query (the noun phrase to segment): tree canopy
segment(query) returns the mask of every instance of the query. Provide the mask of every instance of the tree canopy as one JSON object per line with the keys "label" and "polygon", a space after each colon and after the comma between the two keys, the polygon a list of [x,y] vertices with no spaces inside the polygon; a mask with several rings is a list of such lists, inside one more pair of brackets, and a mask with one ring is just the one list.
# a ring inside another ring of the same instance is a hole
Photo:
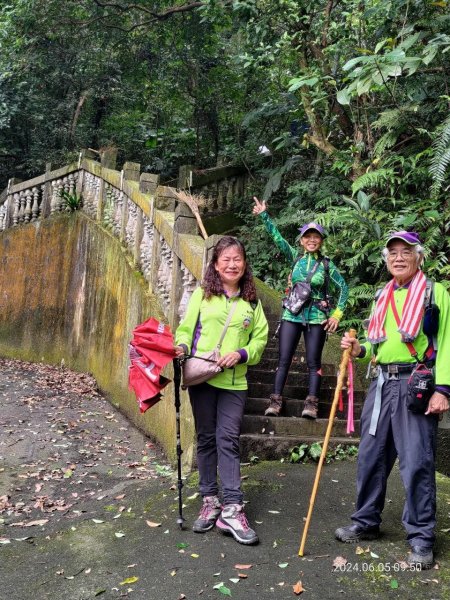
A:
{"label": "tree canopy", "polygon": [[[380,252],[381,241],[389,230],[416,228],[425,242],[428,274],[448,284],[450,156],[450,4],[448,0],[207,0],[203,1],[127,0],[12,0],[0,9],[0,160],[3,186],[9,177],[30,177],[41,171],[47,161],[63,165],[83,147],[117,147],[121,159],[139,161],[145,170],[159,173],[166,182],[176,176],[180,164],[194,164],[201,168],[227,163],[246,166],[251,176],[253,190],[232,208],[246,223],[240,232],[247,240],[255,273],[275,286],[283,287],[289,266],[284,266],[251,215],[251,192],[263,196],[284,235],[294,242],[299,223],[315,217],[331,231],[326,247],[352,285],[350,321],[368,299],[384,275]],[[271,153],[266,157],[257,150],[264,145]]]}

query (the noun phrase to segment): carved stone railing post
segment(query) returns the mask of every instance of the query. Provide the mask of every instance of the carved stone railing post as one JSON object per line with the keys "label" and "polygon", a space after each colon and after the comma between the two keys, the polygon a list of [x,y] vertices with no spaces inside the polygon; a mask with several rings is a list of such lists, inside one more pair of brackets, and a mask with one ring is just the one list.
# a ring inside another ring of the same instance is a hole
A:
{"label": "carved stone railing post", "polygon": [[[122,243],[127,243],[127,233],[130,234],[130,229],[127,230],[128,222],[129,218],[133,219],[135,215],[130,206],[127,197],[123,198],[121,226],[120,229],[120,239]],[[122,175],[122,181],[124,185],[126,181],[140,181],[140,163],[126,162],[123,166]],[[124,189],[122,185],[122,191]]]}
{"label": "carved stone railing post", "polygon": [[13,196],[13,214],[12,216],[13,226],[17,226],[19,223],[20,200],[20,196],[19,193],[15,193]]}
{"label": "carved stone railing post", "polygon": [[156,191],[159,184],[159,179],[160,179],[159,175],[155,174],[147,173],[141,173],[140,178],[139,189],[141,192],[151,194],[153,197],[156,193]]}
{"label": "carved stone railing post", "polygon": [[113,170],[116,168],[118,149],[115,147],[111,146],[100,151],[100,162],[102,167]]}
{"label": "carved stone railing post", "polygon": [[149,284],[149,288],[152,289],[152,267],[154,244],[154,228],[153,224],[148,217],[143,217],[143,235],[140,247],[140,258],[139,260],[144,277]]}
{"label": "carved stone railing post", "polygon": [[165,211],[174,212],[176,207],[177,202],[175,198],[168,187],[163,186],[159,186],[157,190],[157,194],[155,200],[155,208]]}
{"label": "carved stone railing post", "polygon": [[159,181],[159,175],[147,173],[141,173],[139,183],[139,191],[144,194],[149,194],[154,197],[150,201],[150,216],[145,216],[143,210],[138,207],[136,218],[134,240],[133,255],[135,262],[141,269],[146,279],[149,280],[149,268],[151,260],[153,237],[153,229],[152,216],[154,208],[154,199]]}
{"label": "carved stone railing post", "polygon": [[32,214],[32,204],[33,198],[31,189],[29,189],[24,192],[25,198],[24,218],[24,222],[26,223],[30,222]]}
{"label": "carved stone railing post", "polygon": [[197,222],[190,209],[186,204],[179,202],[175,209],[174,232],[173,246],[174,252],[174,258],[172,268],[172,279],[170,295],[168,320],[173,330],[177,327],[180,317],[179,307],[183,297],[186,297],[185,285],[189,283],[189,278],[186,278],[186,268],[178,257],[180,253],[180,234],[188,234],[197,235]]}
{"label": "carved stone railing post", "polygon": [[190,189],[193,185],[193,177],[194,165],[184,165],[179,168],[178,183],[178,189]]}
{"label": "carved stone railing post", "polygon": [[104,204],[102,212],[102,221],[104,226],[110,231],[114,231],[114,223],[115,203],[114,204],[115,197],[115,191],[110,184],[104,183]]}
{"label": "carved stone railing post", "polygon": [[43,194],[41,206],[41,217],[46,218],[50,214],[51,210],[52,186],[50,178],[51,168],[51,164],[49,161],[46,165],[45,175],[45,179],[43,187]]}
{"label": "carved stone railing post", "polygon": [[181,233],[196,235],[198,234],[196,218],[188,206],[182,202],[178,202],[176,206],[175,211],[174,232]]}
{"label": "carved stone railing post", "polygon": [[52,182],[52,193],[50,207],[50,213],[53,214],[60,211],[61,205],[61,199],[60,192],[63,188],[63,183],[61,179],[57,179],[57,180]]}
{"label": "carved stone railing post", "polygon": [[39,216],[39,201],[40,191],[38,187],[33,187],[31,191],[32,192],[33,202],[31,211],[32,211],[31,219],[33,222],[37,220]]}
{"label": "carved stone railing post", "polygon": [[105,182],[103,178],[101,178],[98,193],[98,200],[96,214],[96,220],[101,223],[103,219],[103,214],[105,205],[106,195],[106,187]]}
{"label": "carved stone railing post", "polygon": [[19,192],[19,206],[18,219],[18,223],[22,224],[24,222],[25,214],[25,204],[26,202],[25,195],[24,191],[20,191],[22,192]]}
{"label": "carved stone railing post", "polygon": [[8,182],[7,191],[6,208],[3,225],[4,230],[18,223],[14,223],[14,214],[16,205],[15,200],[15,194],[11,193],[11,187],[22,180],[11,177]]}
{"label": "carved stone railing post", "polygon": [[157,274],[156,290],[162,304],[165,315],[169,315],[170,311],[170,301],[172,289],[172,277],[174,258],[174,254],[170,247],[160,234],[160,247],[159,266]]}

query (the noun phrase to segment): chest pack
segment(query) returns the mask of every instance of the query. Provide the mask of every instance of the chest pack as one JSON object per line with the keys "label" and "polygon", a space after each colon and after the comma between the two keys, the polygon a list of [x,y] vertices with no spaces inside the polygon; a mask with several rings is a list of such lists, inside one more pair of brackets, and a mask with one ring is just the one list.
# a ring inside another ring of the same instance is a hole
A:
{"label": "chest pack", "polygon": [[[283,308],[288,309],[292,314],[297,315],[305,307],[313,303],[321,310],[327,314],[331,308],[328,290],[329,286],[329,257],[319,256],[313,268],[307,273],[306,280],[295,283],[292,287],[289,293],[282,302]],[[312,291],[311,280],[322,262],[324,269],[324,286],[323,284],[324,297],[318,300],[311,298]],[[298,257],[292,266],[291,275],[296,265],[303,257]]]}

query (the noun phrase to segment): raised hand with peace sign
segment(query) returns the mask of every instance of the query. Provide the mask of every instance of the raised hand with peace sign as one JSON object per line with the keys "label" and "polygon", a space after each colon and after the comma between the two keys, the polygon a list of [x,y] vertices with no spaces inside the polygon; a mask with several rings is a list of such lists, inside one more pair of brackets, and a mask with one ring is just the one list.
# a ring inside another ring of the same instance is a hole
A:
{"label": "raised hand with peace sign", "polygon": [[253,211],[252,211],[254,215],[258,215],[266,211],[267,210],[267,206],[265,200],[261,201],[255,196],[254,195],[253,199],[255,203],[255,206],[253,206]]}

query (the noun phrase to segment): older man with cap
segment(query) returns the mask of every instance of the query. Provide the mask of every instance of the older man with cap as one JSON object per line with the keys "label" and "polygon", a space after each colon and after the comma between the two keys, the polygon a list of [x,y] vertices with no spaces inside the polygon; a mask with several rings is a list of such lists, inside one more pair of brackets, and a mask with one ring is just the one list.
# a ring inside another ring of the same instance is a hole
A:
{"label": "older man with cap", "polygon": [[[282,396],[291,363],[303,332],[308,370],[308,394],[304,402],[302,417],[316,420],[318,413],[319,395],[321,383],[321,356],[327,333],[336,331],[347,301],[348,293],[347,285],[332,261],[321,254],[321,246],[326,235],[322,226],[315,222],[307,223],[300,228],[299,242],[301,247],[293,247],[283,238],[278,229],[268,215],[265,202],[260,202],[255,196],[254,201],[253,214],[260,216],[270,236],[292,266],[290,277],[292,287],[301,282],[307,282],[311,289],[310,295],[298,312],[292,312],[292,308],[284,308],[279,329],[279,356],[274,385],[265,416],[278,416],[282,410],[283,402]],[[331,293],[337,297],[336,307],[331,307]]]}
{"label": "older man with cap", "polygon": [[372,362],[373,381],[370,386],[361,417],[361,438],[358,457],[356,509],[351,518],[353,524],[336,529],[336,538],[344,543],[375,539],[380,535],[381,514],[384,508],[387,480],[397,457],[406,496],[402,519],[410,549],[407,560],[410,566],[421,569],[430,568],[434,563],[433,548],[435,540],[436,508],[435,457],[438,417],[449,409],[450,385],[450,302],[448,293],[442,285],[427,280],[421,269],[423,261],[423,250],[417,233],[400,231],[389,235],[383,255],[392,278],[381,291],[376,299],[366,332],[366,342],[361,343],[345,334],[341,342],[342,348],[351,348],[351,354],[359,360]]}

